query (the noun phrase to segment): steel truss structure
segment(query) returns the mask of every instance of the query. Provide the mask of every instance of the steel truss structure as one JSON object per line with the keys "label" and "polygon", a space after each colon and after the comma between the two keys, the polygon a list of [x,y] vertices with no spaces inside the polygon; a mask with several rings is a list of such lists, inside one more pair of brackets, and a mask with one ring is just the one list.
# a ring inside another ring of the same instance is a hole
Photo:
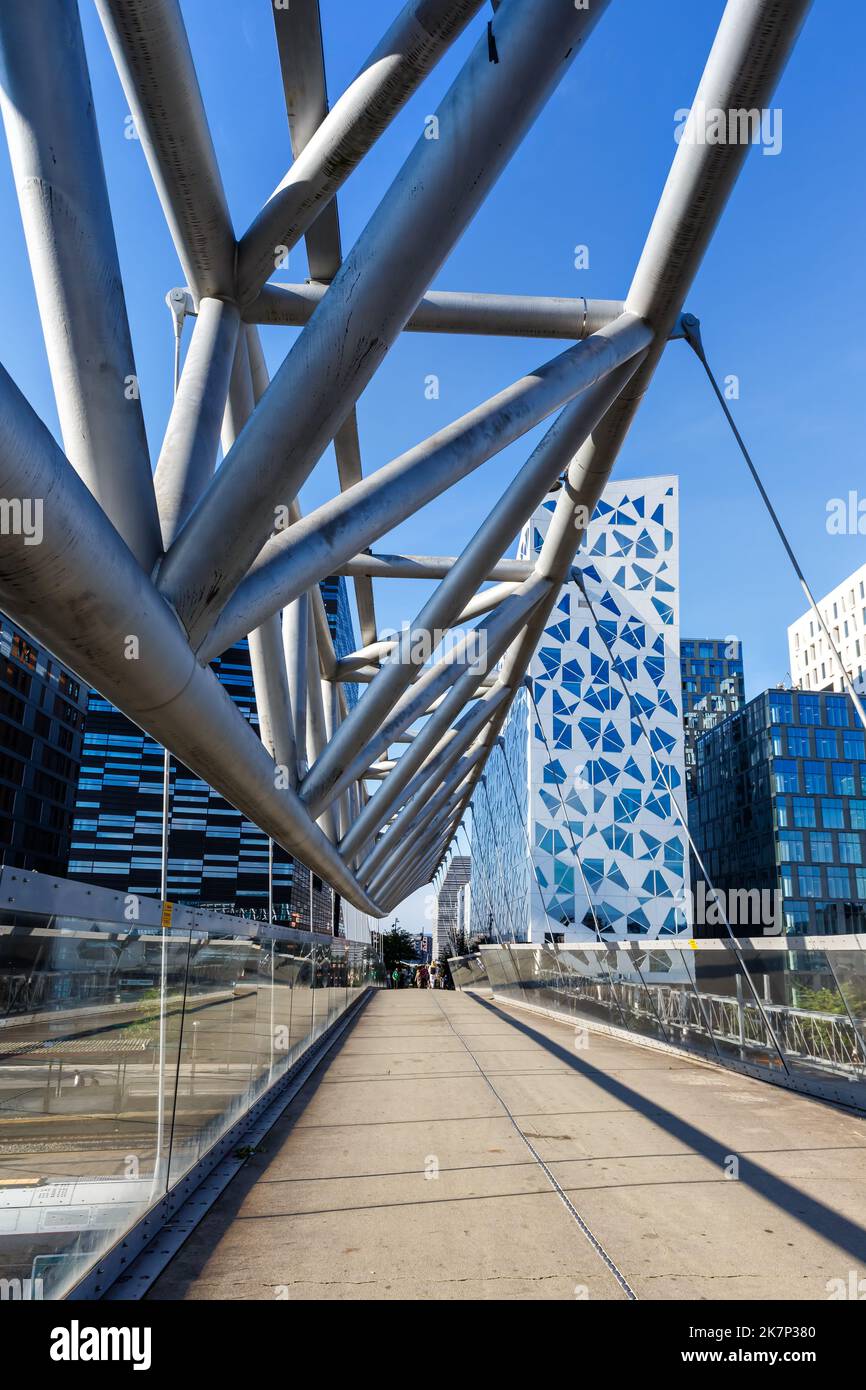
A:
{"label": "steel truss structure", "polygon": [[[63,451],[0,367],[0,497],[42,503],[40,544],[8,527],[0,538],[0,606],[157,741],[360,909],[380,917],[436,872],[463,816],[582,538],[580,518],[591,514],[668,340],[676,335],[685,297],[747,153],[747,144],[681,140],[631,285],[621,301],[430,292],[431,281],[551,93],[603,17],[610,0],[501,0],[484,19],[481,0],[410,0],[341,98],[328,109],[318,0],[272,6],[294,161],[245,234],[235,237],[178,0],[94,0],[187,282],[171,302],[196,316],[193,335],[154,471],[137,392],[132,347],[77,7],[73,0],[39,0],[0,7],[3,114],[61,426]],[[355,403],[402,331],[561,337],[569,343],[560,354],[385,466],[362,478]],[[692,110],[759,111],[767,106],[810,0],[728,0]],[[480,37],[436,113],[439,139],[420,138],[356,244],[343,260],[336,192],[454,39],[477,18]],[[396,556],[369,551],[392,528],[548,417],[553,424],[458,557]],[[379,640],[371,581],[412,575],[440,582],[399,639]],[[317,582],[335,571],[354,576],[363,647],[344,660],[335,656]],[[248,635],[262,739],[233,705],[207,663]],[[502,558],[513,537],[560,476],[556,511],[541,553],[531,566]],[[341,492],[304,517],[296,494],[333,441]],[[270,383],[256,326],[268,322],[304,326]],[[312,282],[305,285],[268,284],[289,249],[305,237]],[[430,651],[430,638],[485,614],[446,655]],[[350,711],[341,686],[361,680],[365,693]]]}

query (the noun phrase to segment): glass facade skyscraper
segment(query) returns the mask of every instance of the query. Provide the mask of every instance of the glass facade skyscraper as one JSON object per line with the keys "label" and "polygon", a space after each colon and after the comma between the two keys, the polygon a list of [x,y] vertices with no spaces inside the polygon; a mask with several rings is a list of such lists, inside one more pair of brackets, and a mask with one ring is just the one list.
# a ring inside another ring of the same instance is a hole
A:
{"label": "glass facade skyscraper", "polygon": [[[68,875],[127,892],[157,897],[160,892],[163,749],[98,694],[90,694]],[[203,904],[265,918],[268,904],[268,836],[175,759],[171,762],[171,810],[168,863],[168,897],[171,901]],[[332,889],[274,844],[273,899],[276,918],[330,933],[336,919]],[[219,680],[254,728],[258,723],[248,645],[245,638],[211,664]],[[321,585],[336,652],[342,656],[356,647],[344,579],[337,576]]]}
{"label": "glass facade skyscraper", "polygon": [[682,697],[685,734],[685,766],[688,795],[693,795],[696,790],[696,743],[701,734],[714,727],[742,706],[745,700],[744,676],[741,645],[737,638],[711,639],[683,639],[680,645],[682,681]]}
{"label": "glass facade skyscraper", "polygon": [[4,616],[0,614],[0,862],[6,865],[59,876],[65,873],[70,850],[75,796],[81,758],[87,697],[77,678],[31,637]]}
{"label": "glass facade skyscraper", "polygon": [[786,690],[771,690],[758,697],[698,741],[698,791],[690,806],[690,827],[714,887],[725,892],[754,888],[780,892],[785,931],[796,934],[831,934],[866,930],[866,736],[848,695]]}

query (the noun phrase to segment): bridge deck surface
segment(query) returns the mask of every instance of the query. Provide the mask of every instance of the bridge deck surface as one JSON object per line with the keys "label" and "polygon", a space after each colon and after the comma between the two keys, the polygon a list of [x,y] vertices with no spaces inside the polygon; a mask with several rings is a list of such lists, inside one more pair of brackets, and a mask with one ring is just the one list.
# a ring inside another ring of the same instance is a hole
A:
{"label": "bridge deck surface", "polygon": [[866,1276],[866,1125],[845,1111],[712,1067],[597,1035],[578,1049],[570,1026],[461,993],[409,990],[376,994],[150,1291],[151,1298],[232,1299],[618,1299],[628,1295],[563,1200],[563,1192],[638,1297],[648,1299],[827,1299],[829,1281]]}

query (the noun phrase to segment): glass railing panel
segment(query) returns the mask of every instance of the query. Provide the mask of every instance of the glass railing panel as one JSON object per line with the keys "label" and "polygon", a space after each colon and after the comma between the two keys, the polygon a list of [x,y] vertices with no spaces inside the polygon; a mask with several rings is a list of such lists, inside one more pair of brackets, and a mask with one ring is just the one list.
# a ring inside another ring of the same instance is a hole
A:
{"label": "glass railing panel", "polygon": [[260,1005],[260,969],[266,968],[261,944],[244,937],[215,936],[195,931],[190,948],[189,971],[172,1142],[171,1182],[175,1182],[204,1154],[248,1104],[250,1095],[260,1081],[266,1041],[261,1038]]}
{"label": "glass railing panel", "polygon": [[564,968],[560,950],[555,945],[538,950],[535,960],[535,1001],[538,1005],[570,1020],[574,1014],[574,995],[569,985],[568,976]]}
{"label": "glass railing panel", "polygon": [[746,948],[744,958],[750,973],[764,981],[765,1009],[790,1067],[799,1073],[817,1077],[850,1074],[863,1071],[864,1053],[856,1022],[852,1017],[832,963],[837,953],[816,945],[816,949],[766,950]]}
{"label": "glass railing panel", "polygon": [[562,945],[557,948],[560,966],[572,1004],[573,1013],[582,1018],[613,1026],[623,1026],[623,1017],[618,998],[618,991],[611,966],[616,954],[605,945],[582,948],[578,946]]}
{"label": "glass railing panel", "polygon": [[523,999],[523,990],[518,977],[518,972],[515,962],[524,948],[518,948],[512,951],[502,946],[483,947],[480,954],[493,990],[505,997],[511,995],[518,999]]}
{"label": "glass railing panel", "polygon": [[189,936],[136,925],[29,916],[25,925],[8,918],[0,927],[0,977],[3,1006],[0,1034],[0,1261],[4,1278],[42,1281],[21,1287],[32,1297],[59,1297],[165,1192]]}
{"label": "glass railing panel", "polygon": [[655,1009],[664,1038],[668,1043],[702,1053],[715,1060],[718,1056],[711,1029],[711,1013],[697,986],[696,969],[697,952],[687,948],[672,945],[661,948],[655,945],[641,954],[639,969]]}
{"label": "glass railing panel", "polygon": [[844,949],[828,951],[828,961],[834,973],[836,984],[843,999],[857,1037],[859,1058],[858,1067],[861,1071],[866,1060],[866,952],[861,949]]}
{"label": "glass railing panel", "polygon": [[711,1031],[719,1059],[731,1058],[764,1067],[773,1072],[785,1072],[780,1052],[780,1043],[771,1024],[771,1016],[765,1007],[768,985],[765,973],[744,967],[745,953],[741,945],[736,948],[728,942],[720,941],[718,945],[695,951],[696,981],[704,1013]]}
{"label": "glass railing panel", "polygon": [[647,987],[642,972],[648,954],[631,945],[628,949],[605,949],[598,951],[599,967],[608,977],[607,996],[610,1002],[611,1022],[630,1031],[665,1041],[667,1036],[660,1021],[656,991]]}

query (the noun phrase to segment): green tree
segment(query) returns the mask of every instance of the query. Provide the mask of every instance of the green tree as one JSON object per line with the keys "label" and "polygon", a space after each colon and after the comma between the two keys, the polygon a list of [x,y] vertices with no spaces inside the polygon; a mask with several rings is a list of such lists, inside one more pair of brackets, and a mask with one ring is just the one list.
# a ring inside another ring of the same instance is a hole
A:
{"label": "green tree", "polygon": [[414,960],[417,956],[415,939],[405,930],[395,926],[383,934],[382,941],[383,954],[386,971],[389,975],[400,961]]}

